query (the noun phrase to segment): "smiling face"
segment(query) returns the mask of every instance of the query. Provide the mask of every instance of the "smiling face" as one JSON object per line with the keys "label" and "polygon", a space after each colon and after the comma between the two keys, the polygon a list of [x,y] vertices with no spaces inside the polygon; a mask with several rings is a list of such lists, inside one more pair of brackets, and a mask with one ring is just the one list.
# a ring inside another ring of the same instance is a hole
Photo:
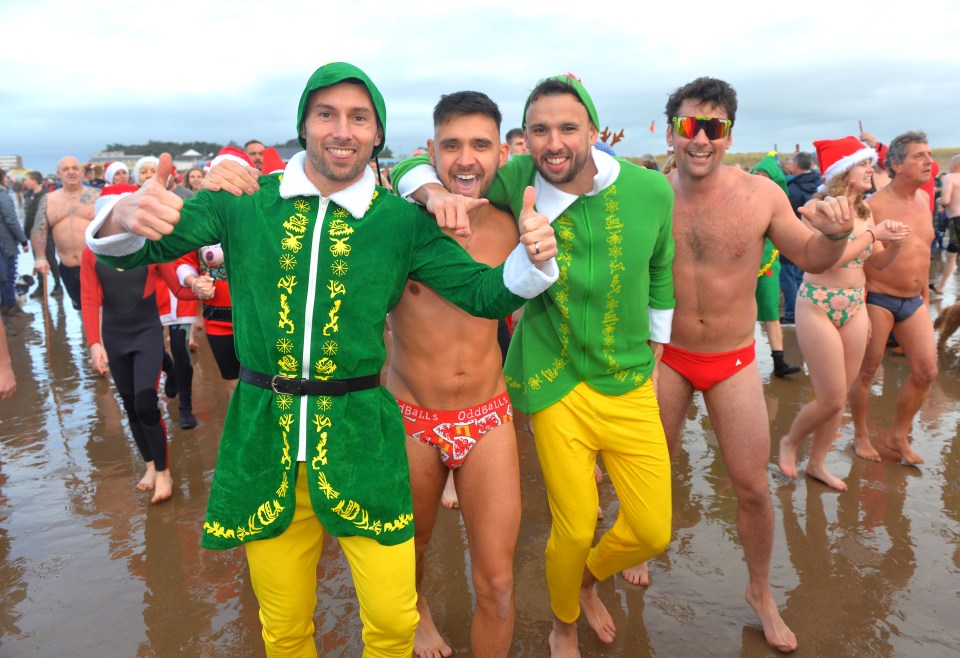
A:
{"label": "smiling face", "polygon": [[199,190],[204,177],[203,171],[199,169],[191,169],[188,173],[187,179],[189,189],[195,191]]}
{"label": "smiling face", "polygon": [[[704,130],[699,128],[694,138],[686,138],[674,133],[672,123],[668,122],[667,135],[667,142],[674,150],[678,173],[683,176],[695,179],[704,179],[719,168],[726,150],[732,143],[732,132],[725,137],[714,140],[708,139]],[[722,107],[711,104],[705,104],[696,99],[687,99],[682,102],[677,112],[676,116],[691,116],[730,119]]]}
{"label": "smiling face", "polygon": [[157,165],[152,162],[146,162],[140,168],[138,174],[138,179],[142,185],[156,174],[157,169]]}
{"label": "smiling face", "polygon": [[114,172],[112,184],[127,184],[129,181],[129,172],[125,169],[119,169],[115,172]]}
{"label": "smiling face", "polygon": [[306,141],[307,162],[304,173],[325,196],[348,187],[359,179],[372,156],[373,150],[382,140],[382,132],[378,127],[376,114],[370,97],[363,85],[345,82],[314,91],[307,104],[301,128],[301,135]]}
{"label": "smiling face", "polygon": [[586,108],[573,93],[540,96],[528,106],[526,117],[526,139],[532,161],[541,176],[560,190],[579,195],[592,188],[593,175],[595,170],[592,166],[591,148],[598,138],[598,131],[592,124]]}
{"label": "smiling face", "polygon": [[436,127],[434,139],[428,141],[429,156],[444,187],[450,192],[473,198],[481,198],[489,188],[499,167],[507,161],[508,145],[500,143],[498,126],[494,120],[482,114],[470,114],[454,118]]}
{"label": "smiling face", "polygon": [[847,174],[847,190],[855,195],[870,191],[873,187],[873,167],[870,160],[864,160],[853,167]]}

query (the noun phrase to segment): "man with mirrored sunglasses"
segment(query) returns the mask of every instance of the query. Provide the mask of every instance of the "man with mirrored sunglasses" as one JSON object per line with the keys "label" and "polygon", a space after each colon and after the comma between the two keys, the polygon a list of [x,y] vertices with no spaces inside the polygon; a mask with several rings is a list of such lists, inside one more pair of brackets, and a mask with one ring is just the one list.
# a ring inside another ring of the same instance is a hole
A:
{"label": "man with mirrored sunglasses", "polygon": [[701,391],[739,502],[737,524],[750,575],[745,598],[760,618],[767,641],[780,651],[793,651],[798,640],[780,616],[769,585],[774,519],[766,473],[770,454],[769,424],[754,348],[755,290],[766,236],[782,253],[811,272],[828,269],[842,254],[850,228],[845,200],[826,199],[818,203],[815,211],[802,211],[817,233],[798,223],[784,193],[774,182],[722,164],[723,155],[731,143],[737,105],[736,92],[727,82],[711,78],[700,78],[676,90],[667,101],[667,142],[674,150],[678,168],[667,175],[675,194],[673,231],[676,249],[673,268],[676,302],[670,345],[665,345],[658,385],[661,418],[672,455],[680,446],[681,434],[694,390]]}

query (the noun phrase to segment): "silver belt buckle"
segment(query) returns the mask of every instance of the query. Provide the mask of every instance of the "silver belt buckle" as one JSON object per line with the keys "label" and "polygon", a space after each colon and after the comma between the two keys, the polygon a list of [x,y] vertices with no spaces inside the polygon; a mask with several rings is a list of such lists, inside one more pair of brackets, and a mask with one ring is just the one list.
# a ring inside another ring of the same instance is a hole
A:
{"label": "silver belt buckle", "polygon": [[276,384],[277,380],[279,379],[287,381],[292,381],[292,378],[286,378],[281,375],[277,374],[271,380],[271,388],[275,394],[286,394],[276,389]]}

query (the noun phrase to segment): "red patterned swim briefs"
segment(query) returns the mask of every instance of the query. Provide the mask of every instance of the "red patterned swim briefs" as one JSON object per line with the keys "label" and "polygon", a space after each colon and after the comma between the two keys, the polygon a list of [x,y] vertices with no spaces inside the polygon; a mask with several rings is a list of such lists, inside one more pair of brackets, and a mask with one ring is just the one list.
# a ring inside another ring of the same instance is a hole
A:
{"label": "red patterned swim briefs", "polygon": [[452,470],[459,468],[469,452],[481,437],[492,429],[508,422],[512,422],[513,412],[508,393],[505,392],[480,405],[462,410],[446,411],[427,409],[399,400],[398,404],[403,418],[407,434],[427,445],[432,445],[440,451],[441,461]]}

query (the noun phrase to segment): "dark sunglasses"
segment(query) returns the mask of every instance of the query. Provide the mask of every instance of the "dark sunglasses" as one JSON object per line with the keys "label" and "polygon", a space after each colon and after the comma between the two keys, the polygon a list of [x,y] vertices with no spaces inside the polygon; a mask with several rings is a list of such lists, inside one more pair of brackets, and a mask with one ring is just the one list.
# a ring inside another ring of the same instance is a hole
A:
{"label": "dark sunglasses", "polygon": [[679,135],[685,138],[693,139],[701,128],[704,130],[709,141],[726,137],[731,133],[733,121],[726,119],[715,118],[696,116],[697,117],[675,116],[671,119],[674,132]]}

